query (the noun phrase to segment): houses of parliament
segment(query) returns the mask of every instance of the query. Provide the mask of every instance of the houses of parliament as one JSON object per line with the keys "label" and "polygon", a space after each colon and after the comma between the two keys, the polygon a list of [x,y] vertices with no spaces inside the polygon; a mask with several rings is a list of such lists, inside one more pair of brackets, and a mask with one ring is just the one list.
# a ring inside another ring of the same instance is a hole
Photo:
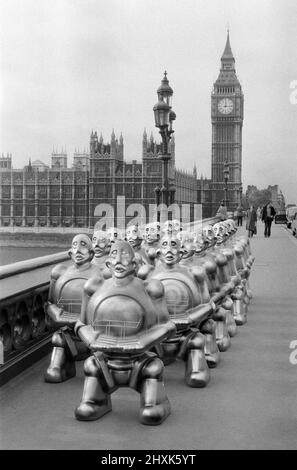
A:
{"label": "houses of parliament", "polygon": [[[0,157],[0,226],[67,227],[93,227],[98,219],[95,208],[102,203],[107,203],[115,207],[118,196],[125,196],[126,207],[134,203],[140,203],[147,209],[149,205],[156,202],[155,189],[162,187],[162,162],[158,155],[162,146],[144,131],[142,139],[142,157],[140,161],[127,162],[124,157],[124,140],[122,134],[117,138],[113,130],[109,143],[104,142],[103,137],[92,131],[90,137],[89,152],[74,152],[72,166],[68,169],[67,152],[52,150],[50,167],[39,160],[31,162],[22,169],[13,169],[11,154]],[[235,60],[231,49],[228,31],[225,48],[222,56],[219,76],[213,86],[211,97],[212,148],[211,153],[211,179],[198,177],[196,162],[193,162],[193,170],[189,172],[176,169],[175,141],[173,136],[168,147],[171,157],[169,164],[169,178],[171,187],[175,189],[175,204],[188,204],[192,211],[194,204],[202,204],[203,217],[209,217],[215,214],[224,196],[224,164],[228,163],[230,174],[228,185],[228,210],[234,210],[240,199],[242,155],[243,94],[235,70]]]}

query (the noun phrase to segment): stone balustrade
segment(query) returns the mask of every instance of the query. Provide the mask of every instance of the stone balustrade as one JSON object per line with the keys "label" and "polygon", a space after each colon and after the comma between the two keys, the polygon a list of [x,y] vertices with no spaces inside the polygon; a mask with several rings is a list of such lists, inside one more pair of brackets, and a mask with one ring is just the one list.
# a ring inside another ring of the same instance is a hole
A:
{"label": "stone balustrade", "polygon": [[0,268],[0,284],[1,288],[0,295],[0,384],[4,383],[17,373],[21,371],[48,350],[48,346],[54,326],[44,310],[44,304],[47,299],[51,270],[55,264],[69,260],[68,251],[56,254],[49,255],[7,265]]}

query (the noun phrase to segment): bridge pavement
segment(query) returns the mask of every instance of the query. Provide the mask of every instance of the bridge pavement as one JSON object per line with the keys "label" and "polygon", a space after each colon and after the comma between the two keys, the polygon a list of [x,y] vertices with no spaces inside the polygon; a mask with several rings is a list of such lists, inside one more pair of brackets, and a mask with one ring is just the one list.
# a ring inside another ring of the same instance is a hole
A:
{"label": "bridge pavement", "polygon": [[79,364],[77,377],[63,384],[45,384],[41,378],[49,359],[45,358],[1,388],[1,409],[0,440],[2,449],[124,449],[187,449],[297,449],[297,366],[289,363],[290,342],[297,339],[297,241],[281,226],[273,225],[271,238],[265,240],[260,222],[258,234],[251,242],[256,259],[251,277],[251,285],[254,297],[249,309],[248,322],[233,339],[231,348],[222,355],[222,360],[218,368],[212,371],[212,378],[207,388],[198,390],[186,387],[183,381],[183,363],[176,363],[166,368],[166,387],[172,406],[172,414],[160,427],[147,427],[138,423],[137,415],[139,400],[137,393],[127,389],[120,389],[112,396],[113,411],[97,421],[85,423],[74,420],[73,411],[81,397],[83,382],[82,364]]}

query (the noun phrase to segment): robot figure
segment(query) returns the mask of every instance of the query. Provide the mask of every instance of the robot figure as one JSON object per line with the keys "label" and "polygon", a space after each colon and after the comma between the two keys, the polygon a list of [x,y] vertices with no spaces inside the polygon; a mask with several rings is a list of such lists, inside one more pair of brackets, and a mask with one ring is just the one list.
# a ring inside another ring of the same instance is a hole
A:
{"label": "robot figure", "polygon": [[100,269],[95,265],[91,263],[94,253],[91,241],[87,235],[82,234],[74,237],[72,241],[72,246],[68,253],[74,263],[70,266],[60,264],[54,267],[51,273],[51,277],[48,301],[47,306],[47,312],[56,325],[62,327],[54,333],[52,339],[53,349],[50,364],[45,374],[45,381],[53,383],[62,382],[76,375],[75,359],[79,360],[85,358],[88,353],[87,348],[74,335],[73,328],[80,315],[83,290],[83,287],[86,281],[91,278],[97,278],[100,274]]}
{"label": "robot figure", "polygon": [[226,248],[223,249],[223,252],[227,257],[229,261],[230,273],[235,282],[235,289],[231,296],[233,303],[233,314],[236,325],[242,325],[246,323],[247,319],[247,311],[249,300],[247,293],[247,285],[249,273],[249,268],[244,265],[244,253],[241,248],[243,239],[239,239],[234,243],[232,239],[234,234],[232,220],[227,221],[229,232],[229,238],[226,244]]}
{"label": "robot figure", "polygon": [[138,261],[139,267],[143,264],[150,264],[150,260],[146,252],[142,246],[143,239],[139,229],[137,225],[131,225],[127,227],[126,232],[126,239],[133,249],[135,253],[135,256]]}
{"label": "robot figure", "polygon": [[180,241],[181,251],[182,257],[180,263],[182,265],[188,266],[193,264],[193,257],[195,253],[194,235],[190,232],[186,231],[179,231],[181,232],[177,233],[177,237]]}
{"label": "robot figure", "polygon": [[142,244],[142,248],[143,248],[149,261],[149,264],[153,266],[155,265],[155,260],[157,256],[157,250],[159,246],[160,236],[160,223],[158,222],[153,222],[155,223],[150,223],[145,226],[143,235],[144,239]]}
{"label": "robot figure", "polygon": [[181,230],[181,224],[179,220],[177,219],[173,219],[175,220],[169,220],[165,221],[162,227],[162,231],[163,235],[175,233],[176,234],[180,232]]}
{"label": "robot figure", "polygon": [[216,244],[217,246],[223,244],[225,241],[227,237],[226,227],[223,221],[218,223],[214,224],[213,228],[216,239]]}
{"label": "robot figure", "polygon": [[174,219],[173,221],[172,219],[173,228],[173,232],[177,233],[181,231],[182,231],[182,226],[180,220],[176,219]]}
{"label": "robot figure", "polygon": [[141,423],[149,425],[158,425],[170,414],[170,405],[164,388],[163,375],[164,366],[159,357],[149,351],[154,345],[175,334],[175,325],[170,319],[166,305],[162,283],[156,280],[145,282],[135,277],[136,262],[133,249],[127,241],[117,241],[112,247],[106,264],[112,273],[112,278],[107,280],[102,279],[99,287],[91,279],[85,284],[84,291],[85,300],[82,308],[81,319],[74,328],[78,335],[94,353],[84,363],[85,379],[84,389],[81,402],[75,411],[76,419],[86,421],[95,420],[111,410],[110,394],[119,387],[128,386],[139,392],[141,397],[140,416]]}
{"label": "robot figure", "polygon": [[[200,242],[194,258],[196,262],[201,263],[205,268],[211,285],[210,290],[212,297],[217,307],[213,317],[216,323],[215,328],[216,342],[220,352],[226,351],[231,345],[230,335],[228,331],[228,322],[229,324],[229,331],[234,332],[235,323],[229,315],[229,312],[232,307],[232,301],[229,296],[234,291],[234,284],[231,280],[228,271],[228,259],[220,251],[216,244],[217,240],[213,228],[210,224],[203,227],[202,232],[202,238],[204,242],[204,247],[202,247]],[[212,368],[217,365],[218,356],[215,353],[212,359]]]}
{"label": "robot figure", "polygon": [[235,303],[235,320],[237,325],[242,325],[246,323],[247,319],[247,314],[248,306],[250,302],[249,288],[248,283],[248,279],[250,274],[250,270],[246,266],[244,258],[244,250],[242,245],[238,241],[233,247],[233,251],[235,255],[235,262],[236,268],[238,272],[241,277],[241,284],[234,301]]}
{"label": "robot figure", "polygon": [[[224,300],[221,304],[218,314],[225,317],[225,322],[228,334],[231,337],[235,336],[237,332],[237,325],[235,319],[236,314],[233,299],[237,298],[234,294],[237,287],[241,281],[240,275],[237,273],[234,261],[234,253],[231,251],[226,249],[226,245],[229,235],[227,230],[229,227],[224,220],[214,225],[214,230],[216,238],[216,244],[212,249],[212,253],[215,257],[220,267],[219,273],[220,283],[225,286],[229,286],[230,288]],[[226,339],[226,344],[230,345],[232,343]],[[218,332],[222,331],[219,327]]]}
{"label": "robot figure", "polygon": [[[218,275],[218,269],[215,258],[214,256],[209,254],[206,250],[210,243],[203,237],[202,230],[199,230],[193,234],[186,232],[181,232],[178,236],[181,240],[181,248],[183,252],[182,258],[180,264],[187,267],[199,266],[205,269],[207,277],[207,283],[210,296],[216,307],[216,311],[212,317],[200,325],[200,331],[205,335],[205,347],[204,349],[205,355],[209,368],[216,368],[220,360],[220,352],[217,343],[216,333],[217,325],[213,318],[216,318],[218,307],[223,300],[223,296],[220,291],[220,285]],[[212,237],[214,231],[210,230],[210,236]]]}
{"label": "robot figure", "polygon": [[172,339],[165,341],[161,344],[161,353],[166,365],[178,358],[183,359],[186,364],[185,378],[188,385],[192,387],[205,387],[210,379],[210,373],[204,353],[205,339],[198,328],[200,324],[208,320],[216,306],[211,302],[207,286],[206,275],[204,269],[200,267],[187,268],[178,264],[181,258],[180,243],[175,233],[164,235],[161,241],[158,256],[161,262],[154,268],[144,265],[138,272],[138,277],[157,280],[161,281],[164,287],[167,306],[171,318],[177,328],[177,333]]}
{"label": "robot figure", "polygon": [[110,245],[114,243],[118,240],[122,240],[122,234],[120,230],[116,227],[111,227],[107,229],[106,233],[109,238],[110,241]]}
{"label": "robot figure", "polygon": [[94,251],[94,256],[92,260],[92,264],[98,265],[103,271],[106,267],[105,263],[110,251],[110,239],[106,231],[103,231],[99,230],[94,232],[92,239],[92,243]]}

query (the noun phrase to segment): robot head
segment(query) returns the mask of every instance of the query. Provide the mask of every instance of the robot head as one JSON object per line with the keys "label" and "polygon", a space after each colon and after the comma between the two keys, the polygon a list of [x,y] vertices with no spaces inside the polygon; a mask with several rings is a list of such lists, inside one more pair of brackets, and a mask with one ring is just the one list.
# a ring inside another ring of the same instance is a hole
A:
{"label": "robot head", "polygon": [[158,254],[162,262],[170,266],[171,266],[179,262],[181,258],[181,246],[179,240],[175,234],[167,234],[162,237],[160,244],[160,247],[158,251]]}
{"label": "robot head", "polygon": [[122,238],[120,232],[120,230],[115,227],[111,227],[106,231],[108,238],[109,236],[110,244],[114,243],[118,240],[121,240]]}
{"label": "robot head", "polygon": [[215,242],[215,235],[214,230],[212,225],[209,224],[202,228],[202,233],[204,240],[208,247],[209,246],[213,245]]}
{"label": "robot head", "polygon": [[213,229],[217,240],[217,244],[221,244],[224,240],[226,235],[226,227],[223,221],[218,223],[214,224]]}
{"label": "robot head", "polygon": [[173,227],[173,231],[176,232],[180,232],[182,230],[181,223],[178,219],[174,219],[172,222]]}
{"label": "robot head", "polygon": [[230,236],[232,233],[232,224],[230,223],[230,219],[228,219],[224,221],[224,224],[226,228],[226,237]]}
{"label": "robot head", "polygon": [[163,231],[164,235],[168,233],[172,233],[173,231],[173,225],[172,220],[168,220],[166,221],[165,221],[162,228],[162,233]]}
{"label": "robot head", "polygon": [[197,255],[201,253],[206,249],[207,245],[205,242],[203,235],[202,229],[200,230],[198,230],[194,235],[194,237],[195,251]]}
{"label": "robot head", "polygon": [[133,248],[140,246],[142,242],[142,237],[138,226],[136,225],[131,225],[127,227],[126,232],[126,239]]}
{"label": "robot head", "polygon": [[107,232],[99,230],[94,232],[92,239],[92,243],[95,255],[95,258],[99,258],[109,253],[110,244],[110,240],[107,234]]}
{"label": "robot head", "polygon": [[153,244],[159,240],[160,238],[160,224],[157,222],[153,222],[155,223],[150,223],[145,226],[144,234],[144,238],[147,244]]}
{"label": "robot head", "polygon": [[188,259],[192,257],[194,255],[195,251],[195,246],[193,240],[193,234],[187,231],[182,231],[176,234],[176,236],[180,242],[181,248],[182,259]]}
{"label": "robot head", "polygon": [[230,234],[235,233],[237,229],[236,226],[235,221],[232,219],[227,219],[227,221],[225,221],[229,224],[230,230]]}
{"label": "robot head", "polygon": [[116,241],[111,247],[109,256],[106,262],[107,267],[109,268],[112,273],[113,277],[120,279],[127,277],[127,276],[135,273],[136,266],[135,255],[134,250],[128,242],[124,241]]}
{"label": "robot head", "polygon": [[94,254],[94,250],[90,239],[88,235],[84,234],[79,234],[72,239],[72,243],[71,248],[68,253],[69,255],[77,266],[83,265],[85,263],[89,261],[93,258]]}

